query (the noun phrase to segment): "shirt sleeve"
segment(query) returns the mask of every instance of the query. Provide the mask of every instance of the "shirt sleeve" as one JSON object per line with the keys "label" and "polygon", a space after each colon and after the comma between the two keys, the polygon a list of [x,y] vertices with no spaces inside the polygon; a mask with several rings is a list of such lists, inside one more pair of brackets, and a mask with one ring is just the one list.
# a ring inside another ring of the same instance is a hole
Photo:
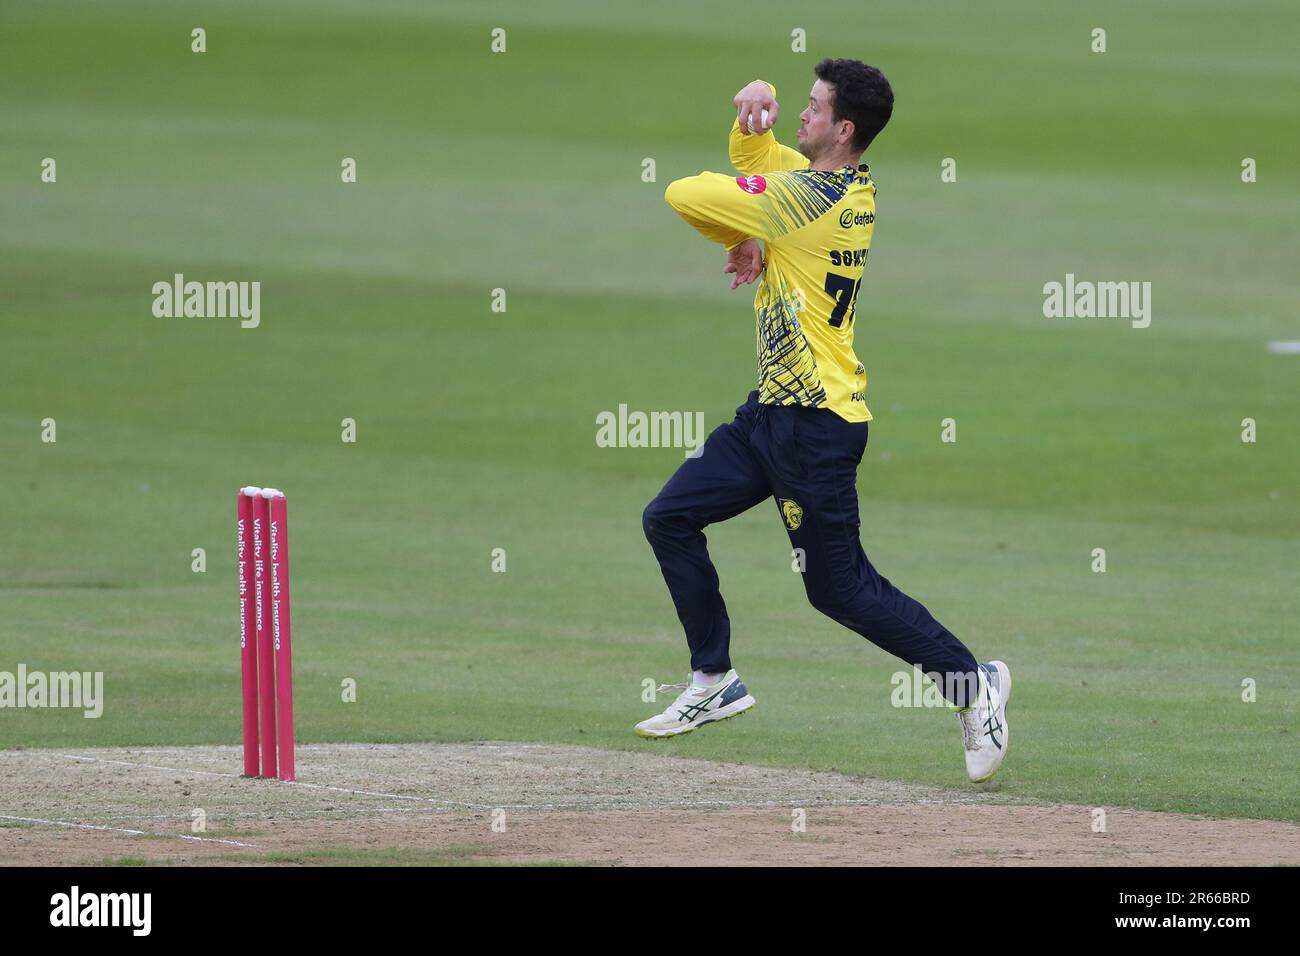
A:
{"label": "shirt sleeve", "polygon": [[760,204],[758,196],[747,190],[744,177],[736,177],[710,172],[703,172],[698,175],[677,180],[669,184],[664,198],[680,216],[706,238],[724,244],[729,250],[749,238],[770,240],[776,237],[772,218]]}
{"label": "shirt sleeve", "polygon": [[[731,163],[737,171],[748,174],[763,173],[776,170],[794,170],[808,167],[810,161],[796,150],[777,142],[773,131],[769,129],[759,134],[742,135],[738,117],[733,121],[729,137],[729,153]],[[776,98],[776,87],[768,82],[772,95]]]}
{"label": "shirt sleeve", "polygon": [[799,230],[829,212],[844,195],[849,183],[842,173],[791,170],[737,177],[710,172],[674,181],[665,191],[665,199],[684,220],[707,238],[732,248],[748,237],[773,242]]}

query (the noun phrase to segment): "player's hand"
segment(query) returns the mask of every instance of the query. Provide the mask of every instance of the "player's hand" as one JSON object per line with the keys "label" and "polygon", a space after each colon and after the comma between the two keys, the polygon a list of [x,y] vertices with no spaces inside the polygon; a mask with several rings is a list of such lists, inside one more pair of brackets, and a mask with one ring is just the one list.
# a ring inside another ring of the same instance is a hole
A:
{"label": "player's hand", "polygon": [[[771,89],[765,81],[757,80],[747,85],[738,92],[733,101],[736,108],[740,132],[744,135],[760,134],[775,125],[779,111],[779,105],[771,93]],[[762,113],[765,109],[768,113],[766,125],[762,122]]]}
{"label": "player's hand", "polygon": [[735,274],[730,287],[733,291],[743,283],[752,283],[762,272],[765,266],[762,253],[762,248],[757,240],[751,238],[746,240],[729,251],[724,274]]}

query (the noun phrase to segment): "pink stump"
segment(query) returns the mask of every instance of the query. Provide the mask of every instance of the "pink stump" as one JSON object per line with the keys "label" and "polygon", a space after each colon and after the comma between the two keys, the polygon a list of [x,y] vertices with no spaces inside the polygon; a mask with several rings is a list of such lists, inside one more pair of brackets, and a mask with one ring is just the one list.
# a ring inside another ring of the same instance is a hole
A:
{"label": "pink stump", "polygon": [[269,514],[269,501],[260,494],[252,499],[253,511],[253,553],[256,606],[256,628],[261,729],[262,777],[275,777],[277,773],[276,747],[277,743],[276,726],[275,659],[270,624],[266,617],[269,607],[269,583],[267,569]]}
{"label": "pink stump", "polygon": [[291,618],[289,594],[289,561],[287,523],[287,500],[283,494],[269,489],[266,494],[270,495],[270,562],[271,625],[275,654],[275,666],[279,755],[279,780],[295,780],[294,746],[293,681],[291,650]]}
{"label": "pink stump", "polygon": [[259,773],[258,734],[258,666],[256,640],[256,613],[253,556],[253,502],[241,489],[237,499],[237,547],[239,582],[238,590],[240,623],[241,670],[242,678],[244,775],[255,778]]}

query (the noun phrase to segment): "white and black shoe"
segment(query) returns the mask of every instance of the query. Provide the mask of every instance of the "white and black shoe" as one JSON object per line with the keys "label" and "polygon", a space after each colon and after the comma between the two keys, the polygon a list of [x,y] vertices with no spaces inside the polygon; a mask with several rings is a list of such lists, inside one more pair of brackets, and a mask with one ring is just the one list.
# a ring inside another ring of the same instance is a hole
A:
{"label": "white and black shoe", "polygon": [[974,782],[988,781],[1000,767],[1007,753],[1009,739],[1006,716],[1006,706],[1010,696],[1011,680],[1009,669],[1004,662],[996,660],[978,665],[979,675],[978,699],[970,706],[956,710],[961,726],[966,766],[969,778]]}
{"label": "white and black shoe", "polygon": [[756,703],[733,668],[717,682],[707,687],[698,686],[691,683],[663,685],[658,690],[679,689],[683,691],[666,710],[635,725],[634,730],[639,736],[657,739],[689,733],[698,727],[742,714]]}

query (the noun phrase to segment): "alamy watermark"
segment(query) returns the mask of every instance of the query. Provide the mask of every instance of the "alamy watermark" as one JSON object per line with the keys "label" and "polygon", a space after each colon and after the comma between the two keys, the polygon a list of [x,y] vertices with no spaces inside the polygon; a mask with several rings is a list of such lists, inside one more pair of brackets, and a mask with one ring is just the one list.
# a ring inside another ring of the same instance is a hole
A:
{"label": "alamy watermark", "polygon": [[979,680],[977,672],[951,673],[923,673],[918,667],[908,671],[897,671],[891,676],[890,683],[893,689],[890,696],[891,706],[898,708],[909,708],[916,707],[931,708],[950,707],[952,701],[976,701],[979,693]]}
{"label": "alamy watermark", "polygon": [[20,663],[16,672],[0,671],[0,708],[30,709],[59,708],[82,709],[84,718],[95,719],[103,714],[103,672],[29,672],[25,664]]}
{"label": "alamy watermark", "polygon": [[152,287],[154,297],[152,312],[155,317],[162,318],[184,317],[217,318],[239,317],[241,328],[256,328],[260,323],[260,281],[186,281],[182,273],[176,273],[171,282],[164,281],[155,282]]}
{"label": "alamy watermark", "polygon": [[1043,286],[1043,316],[1050,318],[1129,318],[1133,328],[1147,328],[1152,320],[1151,281],[1102,281],[1076,280],[1074,273],[1067,273],[1064,283],[1051,280]]}
{"label": "alamy watermark", "polygon": [[135,937],[150,936],[151,928],[152,894],[148,892],[97,893],[81,891],[79,885],[72,885],[68,893],[57,893],[50,897],[51,910],[49,920],[51,926],[59,928],[96,927],[117,927],[130,929]]}
{"label": "alamy watermark", "polygon": [[688,458],[700,456],[705,436],[704,412],[674,411],[629,411],[627,404],[619,404],[617,412],[601,411],[596,414],[596,443],[598,447],[673,447],[686,449]]}

